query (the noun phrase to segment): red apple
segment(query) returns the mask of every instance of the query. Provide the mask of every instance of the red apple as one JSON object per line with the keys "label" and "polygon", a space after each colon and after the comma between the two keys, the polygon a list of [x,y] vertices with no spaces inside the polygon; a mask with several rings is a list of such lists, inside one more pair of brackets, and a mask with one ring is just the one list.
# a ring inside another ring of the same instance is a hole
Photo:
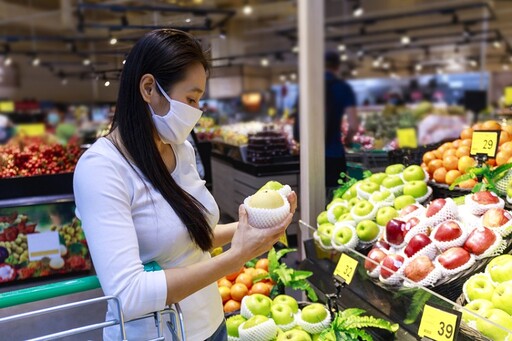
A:
{"label": "red apple", "polygon": [[412,204],[407,206],[400,211],[400,213],[399,217],[403,217],[415,211],[419,208],[418,204]]}
{"label": "red apple", "polygon": [[493,192],[487,191],[483,191],[475,193],[472,196],[473,201],[477,202],[480,204],[484,205],[495,204],[499,202],[498,196]]}
{"label": "red apple", "polygon": [[366,259],[364,265],[365,269],[370,272],[372,272],[382,261],[387,255],[380,248],[376,247],[375,247],[368,253],[367,257],[372,260],[376,262],[376,263],[370,261],[370,260]]}
{"label": "red apple", "polygon": [[415,282],[419,282],[428,276],[435,268],[435,267],[431,260],[426,256],[419,256],[413,260],[405,267],[404,272],[405,277]]}
{"label": "red apple", "polygon": [[491,245],[493,245],[497,238],[496,234],[493,231],[486,227],[478,227],[471,232],[463,246],[464,249],[476,255],[480,255],[484,253]]}
{"label": "red apple", "polygon": [[375,247],[377,247],[384,250],[389,250],[391,246],[389,244],[382,236],[375,244]]}
{"label": "red apple", "polygon": [[456,221],[452,220],[447,220],[438,226],[435,231],[433,238],[434,239],[442,242],[455,240],[461,236],[463,232],[461,226]]}
{"label": "red apple", "polygon": [[404,229],[404,236],[414,227],[420,222],[420,219],[416,217],[412,217],[407,221],[405,226]]}
{"label": "red apple", "polygon": [[445,268],[451,270],[458,268],[467,263],[471,259],[470,255],[468,251],[461,247],[453,247],[448,249],[438,256],[438,262]]}
{"label": "red apple", "polygon": [[439,212],[444,206],[446,204],[446,200],[443,198],[440,198],[433,200],[428,207],[426,211],[426,217],[429,218],[433,216]]}
{"label": "red apple", "polygon": [[404,236],[405,222],[401,220],[395,219],[391,219],[386,225],[386,232],[385,236],[386,240],[389,244],[395,245],[397,246],[402,244],[404,240]]}
{"label": "red apple", "polygon": [[404,252],[407,256],[407,257],[411,257],[426,246],[430,244],[432,242],[430,238],[425,234],[423,233],[419,233],[410,240],[405,249]]}
{"label": "red apple", "polygon": [[482,221],[483,225],[490,228],[499,227],[503,226],[505,224],[512,219],[512,215],[507,211],[501,208],[492,208],[488,210],[487,210],[483,216]]}
{"label": "red apple", "polygon": [[402,266],[404,262],[404,258],[400,255],[396,254],[391,254],[393,255],[388,255],[382,260],[381,265],[382,266],[381,271],[381,276],[385,279],[389,278],[390,277]]}

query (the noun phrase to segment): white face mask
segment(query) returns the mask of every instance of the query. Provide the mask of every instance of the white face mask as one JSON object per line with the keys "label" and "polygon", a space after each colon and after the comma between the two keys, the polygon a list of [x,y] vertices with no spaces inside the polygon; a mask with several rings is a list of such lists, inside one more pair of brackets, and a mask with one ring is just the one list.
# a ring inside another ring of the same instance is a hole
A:
{"label": "white face mask", "polygon": [[166,115],[162,116],[157,115],[149,104],[148,105],[151,112],[153,121],[157,131],[163,143],[183,144],[203,113],[198,109],[178,101],[172,100],[156,81],[157,86],[169,103],[170,107],[168,112]]}

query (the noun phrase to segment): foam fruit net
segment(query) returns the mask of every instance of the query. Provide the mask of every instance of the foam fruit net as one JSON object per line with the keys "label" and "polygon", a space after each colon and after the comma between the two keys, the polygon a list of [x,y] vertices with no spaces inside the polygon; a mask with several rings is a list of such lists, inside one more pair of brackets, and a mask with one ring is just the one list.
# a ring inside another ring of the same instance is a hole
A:
{"label": "foam fruit net", "polygon": [[310,323],[302,319],[302,316],[300,310],[298,313],[297,324],[301,327],[307,332],[311,334],[317,334],[321,332],[325,329],[328,328],[331,322],[331,317],[329,312],[326,307],[325,309],[327,313],[327,314],[326,318],[322,321],[317,323]]}
{"label": "foam fruit net", "polygon": [[246,198],[244,201],[244,206],[247,212],[248,216],[248,221],[250,225],[256,228],[267,228],[274,227],[280,224],[288,215],[290,211],[290,205],[286,197],[282,196],[284,201],[284,205],[278,208],[272,209],[256,208],[252,207],[248,204],[251,197]]}
{"label": "foam fruit net", "polygon": [[241,340],[270,340],[274,339],[278,331],[277,327],[273,319],[268,319],[268,320],[257,325],[252,328],[244,329],[243,327],[246,322],[242,323],[239,327],[239,334]]}

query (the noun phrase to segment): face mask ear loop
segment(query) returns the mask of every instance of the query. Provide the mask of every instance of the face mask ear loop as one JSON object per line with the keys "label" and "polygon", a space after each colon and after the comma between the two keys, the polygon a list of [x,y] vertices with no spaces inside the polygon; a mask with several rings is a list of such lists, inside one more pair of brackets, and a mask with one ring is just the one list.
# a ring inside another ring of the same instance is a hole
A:
{"label": "face mask ear loop", "polygon": [[171,103],[171,99],[168,95],[163,89],[160,85],[156,80],[155,78],[155,82],[158,88],[163,95],[168,101],[170,103]]}

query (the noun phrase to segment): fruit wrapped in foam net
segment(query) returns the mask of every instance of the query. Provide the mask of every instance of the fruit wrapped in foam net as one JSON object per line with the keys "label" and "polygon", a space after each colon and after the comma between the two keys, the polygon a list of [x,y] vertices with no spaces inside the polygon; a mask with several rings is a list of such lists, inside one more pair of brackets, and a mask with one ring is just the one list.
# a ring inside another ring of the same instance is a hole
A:
{"label": "fruit wrapped in foam net", "polygon": [[283,331],[287,331],[293,329],[296,325],[297,327],[297,322],[295,318],[296,313],[295,315],[294,313],[294,319],[293,321],[289,323],[284,325],[280,324],[276,324],[278,328],[282,330]]}
{"label": "fruit wrapped in foam net", "polygon": [[429,186],[427,186],[427,193],[421,197],[415,198],[416,202],[421,204],[427,201],[431,196],[433,192],[433,189]]}
{"label": "fruit wrapped in foam net", "polygon": [[[508,221],[508,222],[501,226],[497,227],[488,227],[492,230],[496,232],[502,236],[503,238],[507,238],[511,233],[512,235],[512,219]],[[481,218],[476,220],[478,221],[480,226],[485,226],[483,216]]]}
{"label": "fruit wrapped in foam net", "polygon": [[475,255],[475,259],[478,260],[491,257],[495,257],[499,255],[504,254],[503,253],[507,247],[507,241],[502,238],[500,234],[495,231],[492,232],[496,235],[496,239],[492,245],[480,255]]}
{"label": "fruit wrapped in foam net", "polygon": [[[356,229],[350,224],[345,223],[347,222],[337,222],[332,233],[331,242],[333,248],[338,251],[342,252],[347,251],[348,248],[352,248],[351,249],[355,248],[358,244],[359,240],[357,236]],[[345,244],[341,244],[336,241],[334,236],[336,236],[340,229],[344,228],[345,227],[349,228],[352,232],[352,235],[349,241]]]}
{"label": "fruit wrapped in foam net", "polygon": [[[424,177],[425,178],[418,180],[421,181],[428,182],[430,178],[428,172],[423,169]],[[403,174],[403,172],[397,175],[402,179],[403,183],[410,182],[406,180]]]}
{"label": "fruit wrapped in foam net", "polygon": [[331,205],[327,211],[327,217],[329,222],[333,224],[334,224],[337,222],[337,218],[334,214],[336,207],[343,207],[347,209],[348,212],[348,207],[346,203],[342,203],[340,202],[332,205]]}
{"label": "fruit wrapped in foam net", "polygon": [[359,240],[359,243],[357,243],[363,247],[365,247],[369,245],[372,245],[380,239],[384,233],[385,227],[378,225],[377,225],[379,229],[379,232],[375,238],[369,241],[367,241]]}
{"label": "fruit wrapped in foam net", "polygon": [[[458,208],[456,203],[450,198],[446,198],[444,206],[437,212],[433,215],[428,218],[425,214],[427,224],[430,226],[436,226],[441,223],[447,220],[454,219],[458,219]],[[426,215],[428,211],[428,207],[427,206],[427,210]]]}
{"label": "fruit wrapped in foam net", "polygon": [[479,216],[483,215],[487,210],[494,208],[504,208],[505,203],[503,199],[499,197],[494,193],[492,192],[488,192],[492,194],[491,195],[495,196],[498,201],[497,203],[483,204],[480,203],[474,200],[472,196],[476,194],[465,195],[465,204],[469,211],[473,214]]}
{"label": "fruit wrapped in foam net", "polygon": [[452,276],[457,274],[463,271],[468,269],[475,264],[475,255],[471,254],[470,253],[470,257],[468,261],[464,264],[458,267],[453,269],[449,269],[445,268],[441,263],[440,265],[439,260],[438,261],[439,256],[434,260],[434,264],[435,266],[439,266],[442,271],[443,276]]}
{"label": "fruit wrapped in foam net", "polygon": [[319,231],[315,231],[313,234],[313,238],[320,248],[321,248],[328,251],[334,250],[334,248],[332,245],[332,243],[328,245],[324,244],[321,239],[320,236]]}
{"label": "fruit wrapped in foam net", "polygon": [[416,235],[422,233],[423,233],[427,234],[429,227],[428,223],[425,219],[424,217],[416,217],[421,220],[405,234],[404,238],[404,242],[407,243]]}
{"label": "fruit wrapped in foam net", "polygon": [[[433,242],[439,250],[444,251],[453,247],[463,246],[469,234],[463,224],[463,223],[457,220],[450,219],[437,225],[434,229],[431,234],[431,238]],[[462,232],[460,236],[455,239],[447,241],[442,241],[435,239],[436,234],[440,227],[444,224],[450,222],[454,222],[458,224],[461,228]]]}
{"label": "fruit wrapped in foam net", "polygon": [[282,199],[282,206],[274,208],[270,208],[254,207],[253,198],[256,194],[252,196],[247,197],[244,201],[244,206],[247,212],[248,216],[248,221],[251,226],[258,228],[268,228],[276,226],[283,222],[286,218],[290,212],[290,205],[286,197],[282,195],[277,191],[273,191]]}
{"label": "fruit wrapped in foam net", "polygon": [[247,322],[247,321],[239,326],[239,330],[240,340],[254,341],[273,340],[277,336],[278,328],[273,319],[269,319],[261,323],[248,329],[245,329],[244,326]]}
{"label": "fruit wrapped in foam net", "polygon": [[[381,273],[379,276],[379,280],[383,283],[389,285],[395,286],[401,284],[403,280],[404,264],[402,264],[397,270],[396,272],[392,273],[390,277],[384,278],[382,275],[382,271],[384,267],[384,266],[381,265]],[[405,264],[405,259],[404,262]]]}
{"label": "fruit wrapped in foam net", "polygon": [[387,190],[391,192],[395,197],[397,197],[403,194],[403,193],[404,184],[399,185],[394,187],[388,188],[381,186],[381,190]]}
{"label": "fruit wrapped in foam net", "polygon": [[434,286],[437,282],[442,276],[442,270],[437,266],[439,265],[434,264],[434,268],[426,277],[421,280],[417,282],[407,279],[403,282],[404,287],[413,287],[420,286],[425,287],[430,286]]}
{"label": "fruit wrapped in foam net", "polygon": [[355,188],[356,188],[357,197],[358,197],[365,200],[369,200],[370,197],[372,193],[367,192],[360,188],[361,184],[360,182],[359,184],[357,184]]}
{"label": "fruit wrapped in foam net", "polygon": [[383,200],[379,201],[375,201],[372,196],[371,198],[370,196],[369,202],[373,204],[377,209],[383,207],[391,207],[393,206],[395,197],[393,193],[390,192],[390,195]]}
{"label": "fruit wrapped in foam net", "polygon": [[435,244],[432,241],[431,243],[425,246],[414,253],[411,257],[407,257],[407,255],[405,255],[404,250],[402,250],[398,253],[402,255],[405,259],[405,261],[406,265],[410,263],[414,258],[421,256],[427,256],[430,260],[434,260],[439,251]]}
{"label": "fruit wrapped in foam net", "polygon": [[471,213],[470,209],[468,208],[464,205],[460,206],[459,207],[459,218],[466,228],[467,232],[469,233],[476,228],[483,226],[482,224],[482,220],[480,216],[477,216]]}
{"label": "fruit wrapped in foam net", "polygon": [[311,334],[317,334],[328,328],[331,322],[331,316],[328,310],[324,307],[325,311],[326,309],[327,314],[323,321],[315,323],[311,323],[303,320],[302,316],[302,312],[300,310],[297,314],[297,324],[303,329],[307,332]]}
{"label": "fruit wrapped in foam net", "polygon": [[371,220],[375,219],[378,209],[378,208],[373,205],[372,204],[373,207],[371,211],[371,212],[366,215],[362,216],[357,215],[355,212],[355,210],[357,206],[355,206],[351,209],[350,213],[356,223],[357,223],[364,220]]}

